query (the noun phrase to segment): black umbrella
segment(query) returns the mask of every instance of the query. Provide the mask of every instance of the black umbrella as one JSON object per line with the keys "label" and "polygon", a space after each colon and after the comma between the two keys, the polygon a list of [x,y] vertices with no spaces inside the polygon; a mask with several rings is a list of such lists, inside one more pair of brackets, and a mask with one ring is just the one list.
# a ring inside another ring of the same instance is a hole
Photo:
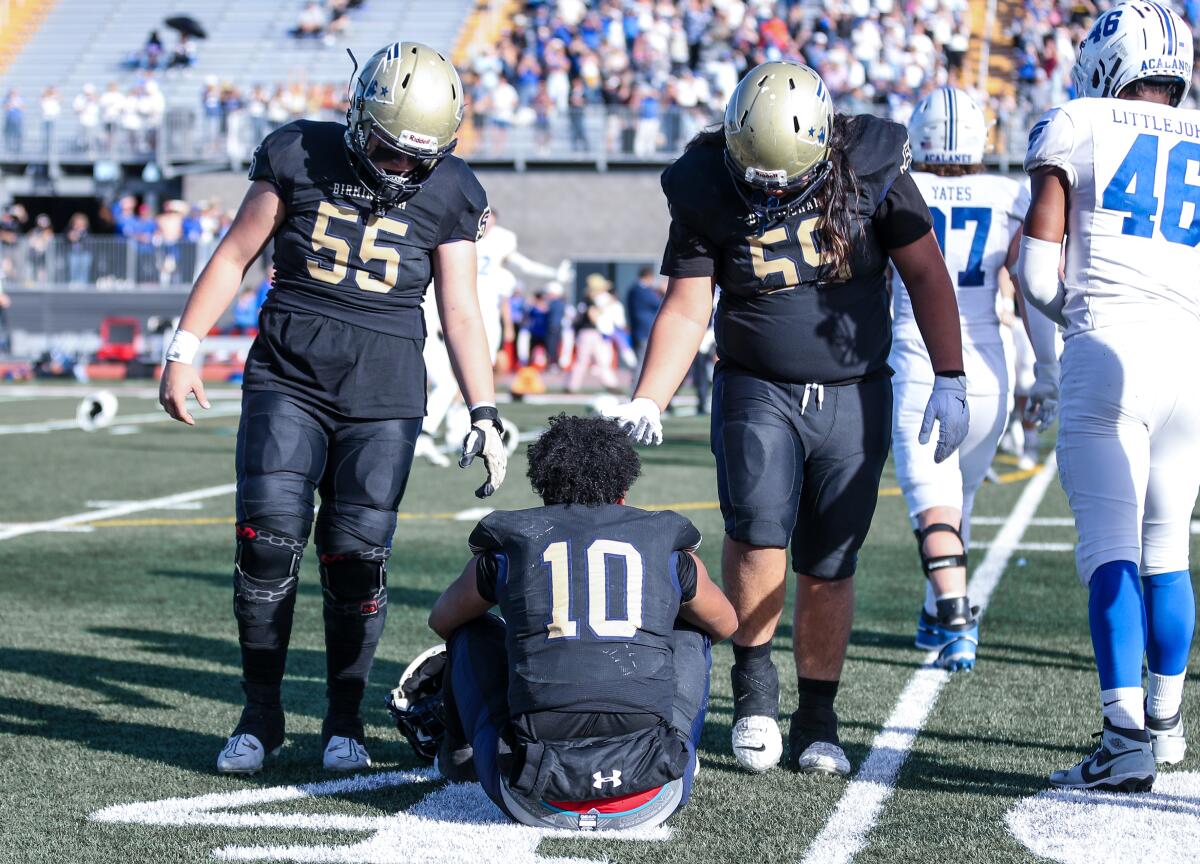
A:
{"label": "black umbrella", "polygon": [[201,24],[195,19],[189,16],[174,16],[166,19],[164,23],[169,27],[185,35],[200,39],[207,39],[207,33]]}

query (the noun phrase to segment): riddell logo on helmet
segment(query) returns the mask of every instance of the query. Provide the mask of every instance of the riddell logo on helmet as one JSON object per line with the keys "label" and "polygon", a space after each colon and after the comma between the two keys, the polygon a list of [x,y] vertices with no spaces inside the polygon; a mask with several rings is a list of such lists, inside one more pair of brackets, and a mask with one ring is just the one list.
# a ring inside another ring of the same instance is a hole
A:
{"label": "riddell logo on helmet", "polygon": [[438,150],[438,137],[427,135],[409,130],[403,130],[398,137],[400,143],[415,147],[419,149],[434,151]]}
{"label": "riddell logo on helmet", "polygon": [[763,181],[779,185],[785,185],[787,181],[787,176],[786,171],[780,170],[767,170],[751,167],[747,167],[745,174],[745,180],[752,182],[756,180]]}

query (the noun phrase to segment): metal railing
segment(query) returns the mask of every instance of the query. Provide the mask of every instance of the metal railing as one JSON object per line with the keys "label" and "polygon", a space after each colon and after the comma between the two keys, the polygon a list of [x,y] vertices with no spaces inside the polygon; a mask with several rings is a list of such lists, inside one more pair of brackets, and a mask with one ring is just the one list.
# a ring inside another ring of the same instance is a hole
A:
{"label": "metal railing", "polygon": [[73,243],[60,235],[46,241],[36,235],[25,235],[15,243],[0,243],[0,273],[7,288],[89,292],[98,291],[187,291],[216,247],[217,240],[164,242],[160,238],[150,242],[111,236],[92,236]]}
{"label": "metal railing", "polygon": [[[525,110],[511,120],[471,114],[465,122],[472,124],[471,146],[460,154],[476,161],[511,162],[519,168],[530,162],[574,163],[604,168],[611,163],[661,163],[677,157],[694,133],[722,119],[708,108],[669,108],[645,117],[628,108],[591,105],[539,117]],[[21,129],[5,128],[0,140],[0,161],[30,163],[156,162],[169,175],[173,166],[198,163],[242,169],[261,140],[280,123],[242,111],[223,115],[206,115],[200,109],[172,108],[157,122],[130,129],[114,123],[83,129],[72,118],[53,125],[26,122]],[[1027,111],[1004,117],[995,137],[1000,146],[993,154],[994,161],[1019,161],[1024,156]],[[330,111],[317,114],[313,119],[342,121],[341,113]]]}

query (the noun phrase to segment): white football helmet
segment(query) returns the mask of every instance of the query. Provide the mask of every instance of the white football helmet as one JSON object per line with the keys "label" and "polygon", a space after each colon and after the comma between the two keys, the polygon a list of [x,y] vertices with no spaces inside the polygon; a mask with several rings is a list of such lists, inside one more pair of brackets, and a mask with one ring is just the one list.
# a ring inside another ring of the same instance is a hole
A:
{"label": "white football helmet", "polygon": [[919,102],[915,108],[908,126],[913,162],[933,164],[976,164],[982,162],[987,139],[987,123],[982,109],[966,91],[951,87],[943,87],[934,91]]}
{"label": "white football helmet", "polygon": [[1080,45],[1076,63],[1072,70],[1072,82],[1078,97],[1117,97],[1124,87],[1138,80],[1150,78],[1166,78],[1178,81],[1180,86],[1172,104],[1178,105],[1190,89],[1193,65],[1193,43],[1191,30],[1179,15],[1166,6],[1147,0],[1131,0],[1119,4],[1098,17],[1091,31]]}

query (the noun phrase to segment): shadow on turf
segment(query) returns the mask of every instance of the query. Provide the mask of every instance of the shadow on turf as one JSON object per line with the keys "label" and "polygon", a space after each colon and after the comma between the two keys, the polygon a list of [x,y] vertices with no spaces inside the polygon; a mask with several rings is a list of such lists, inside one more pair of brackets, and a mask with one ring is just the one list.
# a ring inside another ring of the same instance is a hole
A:
{"label": "shadow on turf", "polygon": [[[388,584],[388,604],[403,605],[422,610],[431,609],[442,592],[402,585]],[[174,569],[158,569],[149,571],[149,576],[189,580],[196,581],[215,586],[232,588],[232,575],[225,571]],[[299,594],[320,596],[321,591],[320,586],[311,581],[300,581]]]}

